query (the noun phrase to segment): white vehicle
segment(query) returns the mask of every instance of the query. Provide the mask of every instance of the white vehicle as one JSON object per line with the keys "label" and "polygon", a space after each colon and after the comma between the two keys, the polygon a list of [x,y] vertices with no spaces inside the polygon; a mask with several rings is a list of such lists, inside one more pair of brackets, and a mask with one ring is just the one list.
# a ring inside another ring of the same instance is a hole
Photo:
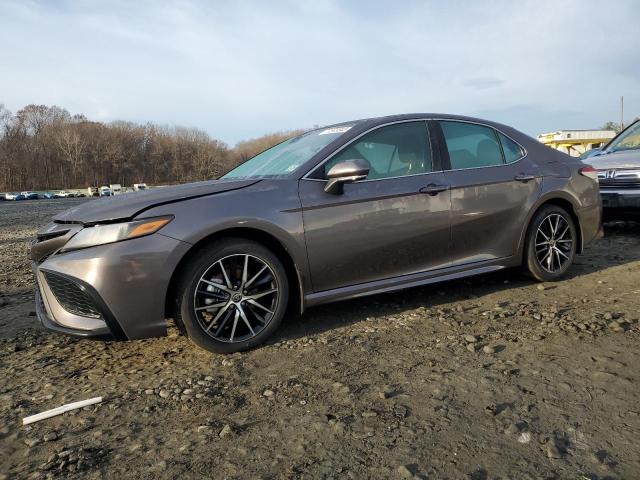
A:
{"label": "white vehicle", "polygon": [[87,189],[87,193],[89,197],[99,196],[99,191],[97,187],[88,187]]}
{"label": "white vehicle", "polygon": [[99,190],[99,193],[100,197],[111,196],[112,194],[112,192],[109,186],[101,186]]}
{"label": "white vehicle", "polygon": [[74,196],[69,192],[64,190],[63,190],[55,193],[55,197],[60,198],[66,198]]}
{"label": "white vehicle", "polygon": [[5,200],[17,200],[19,196],[21,196],[22,195],[16,192],[9,192],[5,194]]}
{"label": "white vehicle", "polygon": [[133,190],[135,191],[139,191],[148,189],[146,183],[137,183],[133,185]]}
{"label": "white vehicle", "polygon": [[123,193],[122,188],[120,184],[112,184],[108,187],[110,187],[111,193],[113,195],[117,195]]}

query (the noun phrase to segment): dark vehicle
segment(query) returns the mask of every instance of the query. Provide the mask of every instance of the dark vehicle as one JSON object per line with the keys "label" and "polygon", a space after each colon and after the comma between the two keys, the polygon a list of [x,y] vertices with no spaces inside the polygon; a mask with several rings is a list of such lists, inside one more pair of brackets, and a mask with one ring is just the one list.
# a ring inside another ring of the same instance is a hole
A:
{"label": "dark vehicle", "polygon": [[597,170],[603,206],[603,215],[605,220],[640,220],[640,120],[637,120],[620,133],[598,152],[588,159]]}
{"label": "dark vehicle", "polygon": [[577,254],[600,233],[601,207],[595,170],[509,127],[492,122],[449,115],[411,114],[355,121],[318,129],[285,141],[253,157],[218,180],[136,192],[83,204],[59,215],[39,232],[31,254],[38,283],[36,312],[43,323],[53,330],[84,336],[108,335],[120,339],[136,339],[166,334],[165,318],[172,318],[197,345],[216,352],[233,352],[256,346],[274,333],[286,312],[299,313],[313,305],[475,275],[521,265],[541,282],[562,279]]}
{"label": "dark vehicle", "polygon": [[47,199],[53,199],[58,197],[54,194],[55,193],[50,192],[46,192],[42,194],[42,198]]}
{"label": "dark vehicle", "polygon": [[36,200],[40,198],[38,194],[36,192],[26,191],[25,192],[21,192],[21,194],[25,199],[30,200]]}

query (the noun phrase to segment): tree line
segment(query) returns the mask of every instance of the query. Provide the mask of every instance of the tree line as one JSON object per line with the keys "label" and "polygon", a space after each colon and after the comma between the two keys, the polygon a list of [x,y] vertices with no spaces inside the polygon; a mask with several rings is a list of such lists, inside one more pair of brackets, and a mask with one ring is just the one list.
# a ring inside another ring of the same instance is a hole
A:
{"label": "tree line", "polygon": [[241,142],[232,148],[197,128],[169,127],[150,123],[143,125],[121,121],[107,123],[92,121],[81,115],[72,115],[62,107],[30,104],[13,114],[0,103],[0,191],[11,191],[78,188],[116,183],[127,185],[144,182],[153,185],[215,179],[243,161],[273,145],[302,132],[302,130],[280,132]]}

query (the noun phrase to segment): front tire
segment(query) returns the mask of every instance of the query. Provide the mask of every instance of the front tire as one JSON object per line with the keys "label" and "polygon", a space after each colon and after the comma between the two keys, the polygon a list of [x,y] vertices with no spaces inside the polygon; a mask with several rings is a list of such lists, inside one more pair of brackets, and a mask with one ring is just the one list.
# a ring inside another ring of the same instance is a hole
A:
{"label": "front tire", "polygon": [[289,286],[285,268],[275,254],[261,244],[241,238],[227,238],[207,246],[188,262],[178,284],[176,302],[177,322],[183,324],[189,338],[200,347],[216,353],[231,353],[249,349],[262,343],[277,330],[286,312],[289,298]]}
{"label": "front tire", "polygon": [[578,238],[575,224],[570,214],[562,208],[554,205],[549,205],[542,208],[536,213],[531,222],[527,234],[525,255],[525,265],[531,276],[543,282],[560,280],[566,273],[572,264],[576,254]]}

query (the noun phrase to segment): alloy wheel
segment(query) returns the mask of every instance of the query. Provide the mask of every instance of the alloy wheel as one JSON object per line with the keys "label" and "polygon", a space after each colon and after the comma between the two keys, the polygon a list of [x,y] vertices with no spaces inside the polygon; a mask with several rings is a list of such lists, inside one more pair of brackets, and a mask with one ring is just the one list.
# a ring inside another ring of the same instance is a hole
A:
{"label": "alloy wheel", "polygon": [[212,264],[200,278],[196,286],[193,305],[196,317],[203,330],[215,340],[230,343],[244,342],[256,336],[270,323],[278,306],[280,295],[277,278],[272,269],[266,262],[255,256],[247,254],[235,254],[224,257]]}
{"label": "alloy wheel", "polygon": [[571,259],[571,254],[574,240],[572,228],[566,218],[560,214],[556,213],[552,213],[545,217],[540,223],[536,232],[535,241],[535,250],[536,258],[541,268],[547,272],[552,273],[556,273],[562,270]]}

